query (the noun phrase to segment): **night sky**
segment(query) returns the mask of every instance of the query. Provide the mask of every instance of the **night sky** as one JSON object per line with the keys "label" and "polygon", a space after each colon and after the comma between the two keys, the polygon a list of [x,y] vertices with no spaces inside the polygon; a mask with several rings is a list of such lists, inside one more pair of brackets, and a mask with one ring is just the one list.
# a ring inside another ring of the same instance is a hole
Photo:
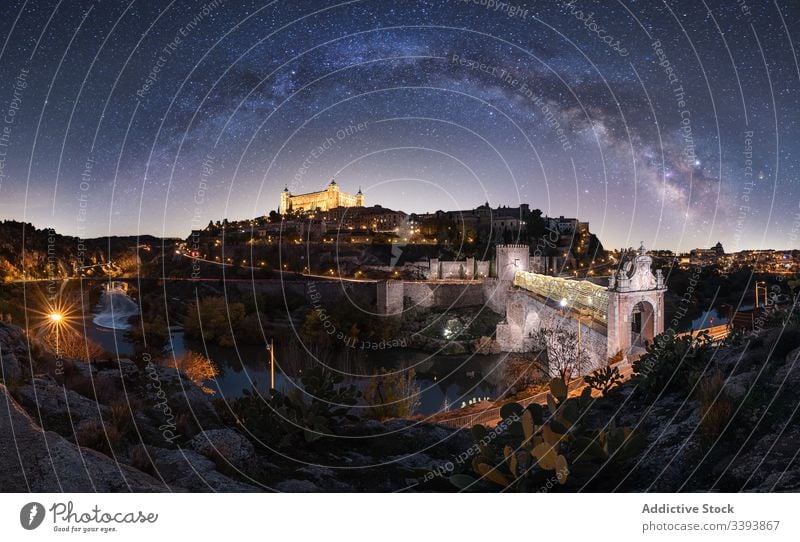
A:
{"label": "night sky", "polygon": [[727,250],[799,247],[800,226],[800,88],[798,2],[608,1],[489,2],[485,0],[312,2],[22,1],[3,0],[0,38],[0,218],[15,218],[77,236],[148,234],[184,237],[210,220],[250,218],[277,208],[284,185],[295,193],[319,190],[334,176],[345,192],[365,191],[367,203],[414,212],[472,208],[483,203],[514,206],[525,201],[551,215],[587,219],[607,248],[637,245],[682,250],[722,242]]}

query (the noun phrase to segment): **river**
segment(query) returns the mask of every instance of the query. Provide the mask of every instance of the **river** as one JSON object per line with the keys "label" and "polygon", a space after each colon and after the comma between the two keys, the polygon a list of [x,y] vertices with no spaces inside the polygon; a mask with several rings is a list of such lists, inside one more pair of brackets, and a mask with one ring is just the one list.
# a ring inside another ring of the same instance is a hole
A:
{"label": "river", "polygon": [[[504,359],[505,355],[454,356],[434,355],[408,348],[396,348],[380,351],[368,351],[366,361],[367,367],[392,369],[402,367],[413,367],[417,374],[416,381],[420,389],[420,403],[415,413],[426,415],[459,408],[482,399],[494,399],[502,389],[499,363]],[[263,346],[243,345],[236,348],[225,348],[188,340],[180,330],[171,334],[170,346],[175,355],[180,355],[188,349],[203,353],[215,363],[219,370],[217,378],[205,384],[216,391],[219,397],[230,400],[240,397],[255,385],[262,389],[268,388],[270,377],[268,352]],[[97,324],[98,320],[106,324],[111,322],[106,312],[105,318],[99,318],[100,314],[86,320],[86,335],[105,349],[121,357],[133,355],[134,346],[125,339],[126,328],[119,325],[113,327]],[[280,351],[277,351],[276,388],[284,391],[294,384],[280,372]],[[98,306],[98,312],[105,312],[113,301],[116,314],[118,298],[105,305],[102,301]],[[369,377],[352,378],[353,383],[361,387],[365,385]]]}

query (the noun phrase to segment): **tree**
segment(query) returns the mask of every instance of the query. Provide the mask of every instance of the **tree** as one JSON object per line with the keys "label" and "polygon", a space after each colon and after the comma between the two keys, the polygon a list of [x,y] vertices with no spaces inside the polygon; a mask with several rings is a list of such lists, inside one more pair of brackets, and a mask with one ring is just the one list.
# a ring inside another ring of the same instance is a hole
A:
{"label": "tree", "polygon": [[108,357],[109,355],[104,348],[81,333],[74,329],[63,327],[59,332],[57,342],[55,332],[48,333],[44,337],[45,341],[51,349],[56,350],[61,356],[86,362],[90,362],[99,358]]}
{"label": "tree", "polygon": [[158,315],[150,318],[138,315],[129,319],[130,327],[125,334],[125,338],[135,345],[135,350],[141,354],[146,353],[157,358],[163,355],[169,342],[170,336],[169,330],[166,322],[162,316]]}
{"label": "tree", "polygon": [[526,219],[526,231],[529,241],[534,242],[534,243],[546,234],[546,225],[544,220],[542,217],[542,211],[538,209],[532,209],[530,214]]}
{"label": "tree", "polygon": [[218,296],[212,296],[200,300],[199,304],[194,304],[190,306],[184,323],[186,335],[190,337],[201,338],[208,342],[212,342],[224,347],[233,346],[234,341],[231,329],[238,329],[245,316],[244,306],[241,302],[227,303],[224,297]]}
{"label": "tree", "polygon": [[218,375],[218,370],[215,364],[201,353],[187,350],[184,353],[174,358],[173,363],[174,367],[185,375],[196,384],[202,387],[205,381],[213,379]]}
{"label": "tree", "polygon": [[416,373],[414,369],[402,370],[390,372],[382,368],[379,374],[374,376],[368,383],[364,392],[364,399],[370,406],[365,412],[366,416],[379,420],[410,416],[419,405],[420,401],[420,388],[416,382]]}
{"label": "tree", "polygon": [[588,359],[583,350],[578,347],[577,335],[575,331],[567,329],[563,324],[559,323],[553,326],[543,326],[534,336],[542,352],[546,353],[547,365],[549,371],[552,376],[557,376],[567,384],[574,376],[582,374],[588,368]]}
{"label": "tree", "polygon": [[541,359],[511,355],[504,360],[503,385],[509,390],[520,391],[531,387],[542,381],[543,370],[546,371],[546,367],[542,367]]}

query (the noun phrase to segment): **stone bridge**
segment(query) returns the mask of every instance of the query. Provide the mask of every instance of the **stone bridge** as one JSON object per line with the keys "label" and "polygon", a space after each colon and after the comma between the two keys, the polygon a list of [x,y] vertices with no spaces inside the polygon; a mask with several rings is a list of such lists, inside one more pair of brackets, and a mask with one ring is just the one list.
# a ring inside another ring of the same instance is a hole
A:
{"label": "stone bridge", "polygon": [[505,320],[497,326],[496,339],[502,350],[512,352],[528,352],[536,349],[536,332],[545,327],[550,328],[559,326],[575,334],[578,340],[578,347],[588,359],[588,371],[607,365],[609,360],[621,353],[625,355],[642,348],[658,334],[664,331],[664,279],[659,269],[654,276],[651,270],[652,259],[642,246],[636,256],[618,273],[613,271],[606,286],[589,281],[573,280],[528,272],[528,248],[523,246],[498,247],[498,278],[507,281],[508,289],[505,295]]}
{"label": "stone bridge", "polygon": [[621,354],[627,355],[640,350],[658,334],[664,332],[664,296],[666,289],[661,271],[651,272],[652,260],[642,245],[636,255],[628,260],[621,271],[613,271],[605,284],[544,275],[529,272],[531,259],[528,245],[498,245],[496,249],[495,277],[478,280],[381,281],[377,283],[377,313],[383,315],[398,315],[411,306],[446,309],[470,306],[484,306],[506,317],[496,328],[496,339],[503,352],[529,352],[537,349],[537,330],[559,326],[573,333],[578,338],[578,348],[588,358],[587,371],[607,365],[609,360]]}

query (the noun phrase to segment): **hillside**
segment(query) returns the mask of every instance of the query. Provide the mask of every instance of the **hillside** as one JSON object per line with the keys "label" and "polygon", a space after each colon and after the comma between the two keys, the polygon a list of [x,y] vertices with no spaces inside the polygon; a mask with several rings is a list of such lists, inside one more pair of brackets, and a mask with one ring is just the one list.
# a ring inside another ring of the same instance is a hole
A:
{"label": "hillside", "polygon": [[[104,276],[107,272],[113,275],[134,272],[142,259],[148,259],[159,253],[162,242],[172,242],[151,236],[115,236],[86,239],[58,234],[54,230],[34,228],[33,224],[4,219],[0,225],[0,281],[14,281],[24,277],[28,279],[42,279],[74,277],[82,275],[91,276]],[[93,269],[79,270],[81,266],[99,266]],[[104,269],[101,264],[114,263]]]}
{"label": "hillside", "polygon": [[[469,490],[490,491],[501,489],[488,477],[478,479],[472,470],[483,461],[508,469],[503,447],[509,444],[523,462],[525,452],[514,432],[498,428],[454,430],[420,421],[398,419],[381,422],[351,416],[327,403],[349,404],[347,388],[319,372],[302,380],[307,392],[325,400],[317,402],[292,393],[275,393],[269,403],[254,395],[233,402],[212,396],[173,367],[140,359],[88,364],[74,359],[58,360],[40,342],[28,340],[21,328],[0,322],[0,400],[5,405],[0,420],[0,461],[8,467],[0,473],[0,486],[6,491],[375,491],[457,491],[448,478],[455,473],[478,481]],[[570,469],[563,485],[556,482],[553,473],[531,464],[528,483],[521,477],[509,488],[530,491],[623,491],[627,492],[728,491],[791,491],[800,489],[800,464],[797,452],[800,424],[796,415],[800,402],[800,329],[771,330],[724,346],[686,346],[678,341],[663,344],[634,366],[639,375],[584,404],[570,434],[599,435],[607,444],[619,433],[636,435],[637,445],[616,456],[582,463],[576,453],[581,438],[562,440],[561,451]],[[555,418],[550,416],[554,403],[541,408],[540,428],[547,424],[552,439],[553,419],[566,419],[568,406],[558,406]],[[478,454],[471,435],[496,435]]]}

